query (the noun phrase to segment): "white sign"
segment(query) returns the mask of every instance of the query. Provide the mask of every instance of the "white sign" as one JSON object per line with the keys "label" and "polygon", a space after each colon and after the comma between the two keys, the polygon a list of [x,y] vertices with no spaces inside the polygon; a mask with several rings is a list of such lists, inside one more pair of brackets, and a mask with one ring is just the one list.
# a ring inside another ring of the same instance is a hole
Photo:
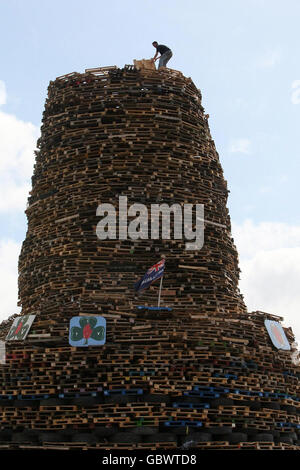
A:
{"label": "white sign", "polygon": [[6,361],[6,355],[5,342],[0,340],[0,364],[4,365]]}
{"label": "white sign", "polygon": [[24,315],[16,318],[14,321],[6,338],[6,341],[10,341],[15,340],[20,341],[25,339],[28,333],[35,318],[35,315]]}

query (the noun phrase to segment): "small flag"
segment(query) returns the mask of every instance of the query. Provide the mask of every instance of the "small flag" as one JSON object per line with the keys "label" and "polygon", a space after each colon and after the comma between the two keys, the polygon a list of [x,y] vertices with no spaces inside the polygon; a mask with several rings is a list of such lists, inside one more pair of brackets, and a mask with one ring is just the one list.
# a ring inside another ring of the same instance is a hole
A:
{"label": "small flag", "polygon": [[164,273],[165,263],[165,259],[163,259],[150,268],[149,268],[145,275],[134,285],[135,290],[138,291],[145,289],[150,286],[151,283],[158,279],[162,277]]}

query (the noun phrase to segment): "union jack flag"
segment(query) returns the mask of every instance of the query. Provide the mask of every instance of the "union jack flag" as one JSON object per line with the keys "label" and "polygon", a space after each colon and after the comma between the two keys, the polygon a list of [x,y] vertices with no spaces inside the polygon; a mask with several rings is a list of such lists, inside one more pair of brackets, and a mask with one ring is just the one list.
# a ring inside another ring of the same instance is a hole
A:
{"label": "union jack flag", "polygon": [[151,283],[158,279],[162,277],[164,273],[165,264],[165,260],[163,259],[148,269],[146,273],[134,286],[135,290],[138,291],[145,289],[150,286]]}

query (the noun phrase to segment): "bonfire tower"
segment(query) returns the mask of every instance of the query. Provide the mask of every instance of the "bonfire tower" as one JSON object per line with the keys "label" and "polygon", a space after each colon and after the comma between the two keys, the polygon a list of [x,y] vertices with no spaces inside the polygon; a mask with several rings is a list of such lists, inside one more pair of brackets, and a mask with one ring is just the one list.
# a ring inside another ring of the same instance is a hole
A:
{"label": "bonfire tower", "polygon": [[[231,234],[230,218],[227,207],[228,189],[201,100],[201,94],[191,79],[172,69],[149,70],[127,66],[92,69],[59,77],[49,85],[27,210],[28,228],[19,259],[19,297],[23,315],[36,315],[26,340],[6,341],[6,365],[0,365],[2,388],[0,399],[0,446],[73,447],[111,449],[121,447],[150,449],[187,447],[206,448],[299,448],[299,368],[292,359],[291,351],[274,348],[265,325],[265,320],[280,323],[283,319],[267,313],[257,312],[248,313],[238,288],[239,270],[237,252]],[[96,212],[99,204],[113,204],[119,216],[119,199],[126,196],[128,204],[141,203],[148,207],[154,204],[204,204],[204,246],[197,250],[186,250],[186,239],[118,239],[99,240],[96,233],[99,217]],[[69,322],[73,316],[90,317],[102,316],[106,321],[106,340],[104,345],[77,348],[69,344]],[[138,297],[132,286],[162,255],[167,260],[160,309],[154,309],[158,289],[157,282]],[[285,334],[290,345],[294,340],[292,330],[285,328]],[[2,326],[2,340],[7,332],[8,324]],[[11,416],[7,411],[13,406],[15,410]]]}

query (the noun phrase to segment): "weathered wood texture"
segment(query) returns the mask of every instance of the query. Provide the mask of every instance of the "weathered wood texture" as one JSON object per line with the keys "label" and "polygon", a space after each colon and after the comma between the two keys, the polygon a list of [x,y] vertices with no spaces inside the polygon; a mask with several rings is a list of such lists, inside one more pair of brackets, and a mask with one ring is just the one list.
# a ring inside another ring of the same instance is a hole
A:
{"label": "weathered wood texture", "polygon": [[[207,449],[299,449],[300,416],[299,369],[292,364],[290,352],[275,350],[264,326],[264,318],[281,320],[269,314],[258,312],[248,313],[238,289],[239,268],[237,254],[230,232],[230,221],[226,204],[228,190],[201,102],[201,94],[190,79],[173,70],[148,71],[126,66],[91,69],[82,74],[68,74],[50,83],[27,211],[28,227],[19,262],[19,291],[23,314],[37,314],[26,341],[7,345],[6,365],[0,367],[0,448],[33,448],[168,449],[190,446]],[[119,195],[127,195],[129,203],[205,203],[205,223],[205,246],[197,252],[186,252],[183,240],[98,240],[95,233],[97,204],[107,202],[117,205]],[[75,348],[68,346],[68,327],[70,318],[80,314],[101,314],[107,320],[107,343],[101,347]],[[133,284],[163,254],[167,257],[162,306],[172,307],[172,311],[137,310],[136,305],[155,303],[158,286],[154,285],[140,297],[134,295]],[[8,322],[0,328],[0,336],[6,336]],[[285,329],[289,342],[294,341],[291,329]]]}
{"label": "weathered wood texture", "polygon": [[[100,71],[62,77],[50,83],[43,119],[42,132],[32,180],[32,189],[27,208],[28,230],[19,261],[19,290],[23,313],[38,311],[40,318],[54,315],[58,308],[63,309],[65,319],[76,313],[106,313],[119,307],[129,308],[141,301],[134,296],[133,282],[163,254],[168,258],[163,288],[177,293],[171,300],[171,307],[194,307],[204,312],[246,311],[237,287],[239,272],[236,250],[230,232],[230,221],[226,204],[228,191],[219,160],[201,104],[201,95],[191,80],[176,71],[138,71],[131,66],[124,69],[105,69],[101,77]],[[150,215],[151,203],[204,204],[207,223],[205,229],[205,245],[200,251],[185,251],[186,240],[98,240],[95,229],[100,218],[95,215],[98,203],[111,203],[117,207],[120,196],[128,196],[128,206],[138,201],[146,205]],[[151,289],[143,295],[142,302],[153,302],[153,293]],[[164,296],[161,301],[170,305],[170,298]]]}

